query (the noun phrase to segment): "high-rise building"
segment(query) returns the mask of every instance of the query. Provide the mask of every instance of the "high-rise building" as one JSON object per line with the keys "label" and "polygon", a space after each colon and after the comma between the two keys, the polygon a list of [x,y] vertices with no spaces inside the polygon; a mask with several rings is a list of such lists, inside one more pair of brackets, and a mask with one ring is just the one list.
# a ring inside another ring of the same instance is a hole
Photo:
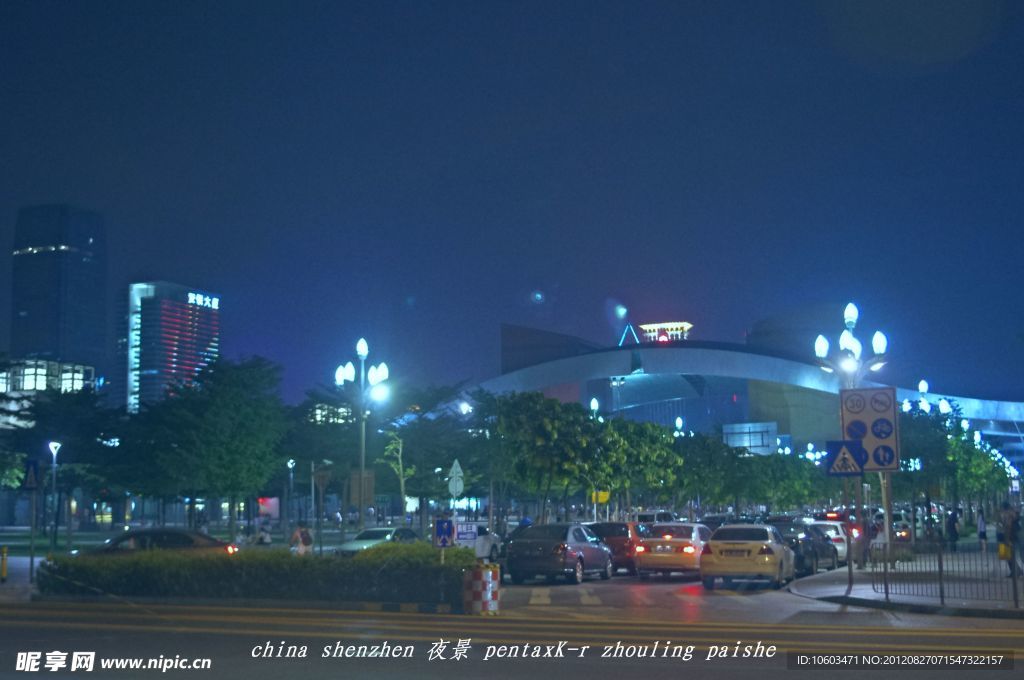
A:
{"label": "high-rise building", "polygon": [[141,405],[158,401],[171,389],[192,383],[200,372],[218,358],[220,337],[220,296],[210,292],[166,282],[132,283],[129,288],[127,347],[127,407],[129,412],[138,412]]}
{"label": "high-rise building", "polygon": [[106,240],[102,218],[96,213],[77,209],[67,205],[40,205],[19,209],[14,235],[11,340],[11,356],[16,359],[37,359],[94,367],[100,376],[107,365],[106,326]]}

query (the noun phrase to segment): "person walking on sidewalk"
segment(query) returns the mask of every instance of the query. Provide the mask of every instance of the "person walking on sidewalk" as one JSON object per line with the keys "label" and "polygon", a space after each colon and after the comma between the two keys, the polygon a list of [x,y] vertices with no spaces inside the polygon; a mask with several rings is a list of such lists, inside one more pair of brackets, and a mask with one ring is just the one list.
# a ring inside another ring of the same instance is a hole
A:
{"label": "person walking on sidewalk", "polygon": [[956,509],[953,509],[947,517],[946,528],[946,537],[949,543],[950,552],[957,552],[957,542],[959,538],[959,530],[958,513]]}
{"label": "person walking on sidewalk", "polygon": [[1017,548],[1018,533],[1020,528],[1020,522],[1018,514],[1006,500],[1002,504],[1002,509],[999,516],[999,524],[997,530],[997,539],[999,543],[1008,545],[1009,553],[1008,565],[1009,571],[1009,576],[1015,576],[1016,572]]}
{"label": "person walking on sidewalk", "polygon": [[987,554],[987,527],[984,512],[980,507],[977,514],[977,534],[982,554]]}

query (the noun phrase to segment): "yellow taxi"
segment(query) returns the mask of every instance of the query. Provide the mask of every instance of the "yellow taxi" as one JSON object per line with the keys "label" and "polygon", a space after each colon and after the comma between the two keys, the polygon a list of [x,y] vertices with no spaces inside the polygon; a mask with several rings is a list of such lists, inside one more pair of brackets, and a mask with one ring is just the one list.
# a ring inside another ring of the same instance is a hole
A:
{"label": "yellow taxi", "polygon": [[711,535],[711,529],[701,524],[675,522],[654,525],[635,549],[634,560],[636,571],[640,578],[645,579],[652,573],[661,573],[667,575],[673,572],[699,572],[701,555],[704,545]]}
{"label": "yellow taxi", "polygon": [[777,529],[771,525],[749,524],[724,525],[716,529],[702,549],[700,564],[700,574],[704,589],[713,590],[717,578],[722,577],[725,588],[732,586],[734,580],[768,580],[772,587],[778,588],[794,578],[794,554]]}

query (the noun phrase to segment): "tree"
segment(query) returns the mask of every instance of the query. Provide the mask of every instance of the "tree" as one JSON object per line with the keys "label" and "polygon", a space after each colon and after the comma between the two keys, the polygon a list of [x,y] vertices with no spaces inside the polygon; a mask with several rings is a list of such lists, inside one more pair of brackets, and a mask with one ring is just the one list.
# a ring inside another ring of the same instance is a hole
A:
{"label": "tree", "polygon": [[185,461],[197,463],[198,469],[193,478],[201,483],[206,493],[229,498],[231,528],[236,525],[236,501],[258,492],[269,479],[278,463],[277,445],[285,431],[285,412],[277,393],[280,380],[280,368],[268,361],[258,357],[235,363],[221,359],[201,372],[196,382],[167,397],[160,407],[162,424],[175,433],[172,450]]}
{"label": "tree", "polygon": [[380,460],[386,464],[395,472],[399,483],[399,493],[400,499],[403,509],[403,523],[404,521],[404,512],[406,493],[405,487],[406,481],[416,473],[416,469],[414,465],[404,465],[402,456],[403,446],[403,440],[394,432],[387,432],[388,441],[385,447],[384,454]]}

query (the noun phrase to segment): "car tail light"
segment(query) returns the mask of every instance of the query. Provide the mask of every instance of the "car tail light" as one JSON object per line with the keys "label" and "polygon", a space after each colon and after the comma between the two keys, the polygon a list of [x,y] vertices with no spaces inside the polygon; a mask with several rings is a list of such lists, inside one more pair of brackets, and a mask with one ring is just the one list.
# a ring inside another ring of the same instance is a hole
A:
{"label": "car tail light", "polygon": [[238,547],[232,544],[230,544],[226,546],[226,550],[229,555],[233,555],[237,553],[239,549],[238,548]]}
{"label": "car tail light", "polygon": [[757,554],[762,555],[774,555],[774,552],[771,547],[767,545],[763,545]]}
{"label": "car tail light", "polygon": [[836,512],[827,512],[826,515],[827,519],[832,520],[838,519],[840,515]]}
{"label": "car tail light", "polygon": [[696,549],[691,545],[687,545],[680,548],[677,548],[677,552],[681,552],[687,554],[696,554]]}
{"label": "car tail light", "polygon": [[860,535],[860,530],[856,528],[855,527],[852,531],[853,538],[858,538]]}
{"label": "car tail light", "polygon": [[636,545],[635,552],[636,554],[640,554],[646,552],[646,547],[642,545],[638,545],[637,547]]}
{"label": "car tail light", "polygon": [[662,538],[665,540],[671,540],[673,536],[672,534],[664,534]]}
{"label": "car tail light", "polygon": [[841,537],[837,536],[836,537],[832,537],[832,542],[836,544],[843,544],[845,543],[845,539]]}
{"label": "car tail light", "polygon": [[568,549],[568,545],[565,543],[561,543],[556,545],[552,552],[556,555],[564,555]]}
{"label": "car tail light", "polygon": [[712,551],[710,545],[711,544],[705,544],[702,549],[701,553],[702,557],[704,555],[712,555]]}

